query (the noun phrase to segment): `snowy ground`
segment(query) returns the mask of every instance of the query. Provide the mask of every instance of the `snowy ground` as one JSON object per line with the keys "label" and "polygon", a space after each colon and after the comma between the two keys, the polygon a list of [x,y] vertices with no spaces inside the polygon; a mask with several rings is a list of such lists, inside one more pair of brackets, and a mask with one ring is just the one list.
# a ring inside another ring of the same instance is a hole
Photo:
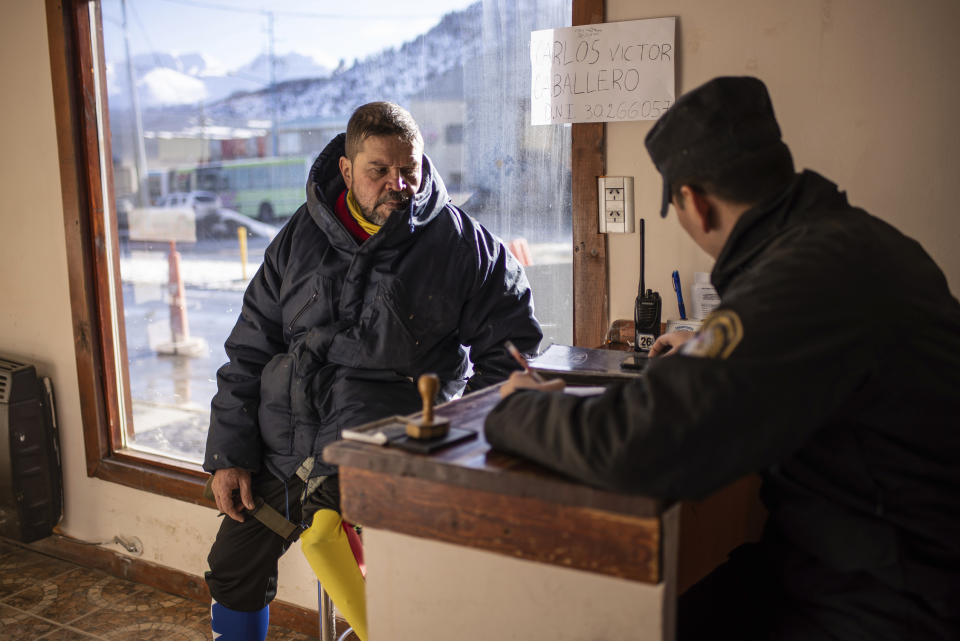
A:
{"label": "snowy ground", "polygon": [[[226,260],[195,258],[181,254],[180,271],[185,287],[199,289],[215,290],[244,291],[249,280],[260,266],[262,256],[247,262],[245,280],[243,265],[239,259],[230,261]],[[169,261],[166,254],[152,251],[132,251],[129,256],[121,258],[121,273],[124,282],[131,282],[138,286],[149,285],[167,286],[169,279]]]}

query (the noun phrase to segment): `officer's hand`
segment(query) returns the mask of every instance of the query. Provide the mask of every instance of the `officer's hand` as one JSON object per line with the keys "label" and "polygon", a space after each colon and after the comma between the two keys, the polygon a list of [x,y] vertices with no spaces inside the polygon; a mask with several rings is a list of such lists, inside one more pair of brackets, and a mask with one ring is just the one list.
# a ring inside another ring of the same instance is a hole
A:
{"label": "officer's hand", "polygon": [[538,382],[530,375],[522,371],[514,371],[500,389],[500,394],[501,398],[505,398],[518,389],[533,389],[543,391],[560,391],[564,389],[565,385],[564,381],[560,379],[554,379],[543,382]]}
{"label": "officer's hand", "polygon": [[236,521],[243,522],[244,518],[242,508],[253,510],[255,506],[252,494],[251,475],[249,471],[239,468],[226,468],[217,470],[214,475],[211,487],[214,495],[217,507],[220,511]]}
{"label": "officer's hand", "polygon": [[679,330],[659,336],[651,347],[649,353],[649,357],[654,357],[676,353],[681,346],[695,335],[695,332],[687,330]]}

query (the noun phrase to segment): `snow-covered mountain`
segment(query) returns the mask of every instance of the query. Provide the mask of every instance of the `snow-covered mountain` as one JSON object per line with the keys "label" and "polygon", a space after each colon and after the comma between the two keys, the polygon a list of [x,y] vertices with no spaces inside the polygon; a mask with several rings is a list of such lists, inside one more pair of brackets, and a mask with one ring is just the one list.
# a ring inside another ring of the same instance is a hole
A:
{"label": "snow-covered mountain", "polygon": [[[236,93],[246,93],[269,87],[271,73],[269,56],[262,54],[243,67],[228,71],[223,64],[198,53],[177,54],[156,52],[134,56],[132,61],[141,108],[216,102]],[[275,75],[278,83],[301,78],[321,78],[329,76],[332,70],[318,63],[310,57],[292,52],[276,57]],[[107,70],[111,102],[122,108],[129,106],[128,71],[124,63],[110,63]]]}
{"label": "snow-covered mountain", "polygon": [[[435,27],[396,48],[389,48],[355,62],[350,67],[342,66],[326,77],[305,78],[279,84],[277,100],[277,116],[280,122],[305,118],[328,118],[348,115],[356,105],[375,100],[389,100],[404,104],[424,90],[429,84],[455,69],[461,69],[467,60],[478,55],[481,47],[481,5],[479,1],[463,10],[446,14]],[[270,118],[271,96],[266,88],[215,102],[208,107],[206,114],[215,120],[234,121]]]}
{"label": "snow-covered mountain", "polygon": [[[480,55],[482,6],[478,2],[462,10],[448,13],[428,32],[415,36],[398,48],[392,47],[332,70],[303,55],[292,53],[277,58],[277,117],[280,122],[304,118],[326,118],[347,116],[356,105],[375,100],[391,100],[404,103],[453,70],[460,71],[469,58]],[[133,61],[144,122],[147,128],[168,126],[173,115],[184,110],[194,111],[201,103],[206,123],[240,126],[250,120],[271,119],[269,57],[263,54],[241,69],[226,72],[222,64],[198,54],[164,54],[137,55]],[[108,65],[111,110],[129,110],[127,71],[124,65]]]}

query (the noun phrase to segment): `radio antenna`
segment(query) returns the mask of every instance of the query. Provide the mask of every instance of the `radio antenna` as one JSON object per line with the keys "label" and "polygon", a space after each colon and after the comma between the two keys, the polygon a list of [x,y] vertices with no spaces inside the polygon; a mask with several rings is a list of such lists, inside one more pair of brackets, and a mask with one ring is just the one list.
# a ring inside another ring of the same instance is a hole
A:
{"label": "radio antenna", "polygon": [[638,295],[642,296],[645,291],[645,221],[641,217],[640,222],[641,257],[640,279]]}

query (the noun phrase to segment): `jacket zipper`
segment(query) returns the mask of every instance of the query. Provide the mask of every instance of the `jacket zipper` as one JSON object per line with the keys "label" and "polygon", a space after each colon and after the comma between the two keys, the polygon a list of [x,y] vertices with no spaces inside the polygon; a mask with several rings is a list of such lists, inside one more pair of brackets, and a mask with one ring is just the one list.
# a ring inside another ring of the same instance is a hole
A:
{"label": "jacket zipper", "polygon": [[288,331],[292,333],[294,326],[299,318],[303,315],[308,308],[316,301],[319,295],[319,291],[314,291],[310,298],[302,307],[293,318],[288,326]]}

